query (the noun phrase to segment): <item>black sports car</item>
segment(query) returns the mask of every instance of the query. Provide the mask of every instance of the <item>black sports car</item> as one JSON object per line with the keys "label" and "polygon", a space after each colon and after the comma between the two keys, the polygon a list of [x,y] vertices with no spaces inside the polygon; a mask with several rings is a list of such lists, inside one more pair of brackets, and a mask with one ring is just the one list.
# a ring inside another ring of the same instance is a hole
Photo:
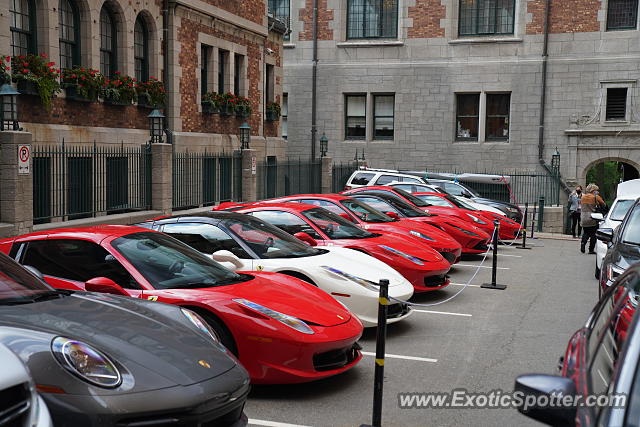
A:
{"label": "black sports car", "polygon": [[0,341],[16,353],[28,366],[38,389],[47,404],[56,426],[199,426],[203,425],[244,426],[248,421],[242,410],[250,387],[248,374],[214,337],[206,323],[195,312],[170,305],[111,295],[55,290],[6,256],[0,253],[0,327]]}

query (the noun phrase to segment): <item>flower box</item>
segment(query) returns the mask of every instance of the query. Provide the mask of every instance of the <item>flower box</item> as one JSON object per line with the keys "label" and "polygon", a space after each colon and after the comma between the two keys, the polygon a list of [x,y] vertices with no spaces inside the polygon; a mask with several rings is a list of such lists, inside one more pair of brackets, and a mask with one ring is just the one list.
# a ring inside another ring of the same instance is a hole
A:
{"label": "flower box", "polygon": [[203,113],[208,114],[216,114],[220,113],[220,108],[217,106],[211,103],[207,102],[203,103],[202,104],[202,109]]}
{"label": "flower box", "polygon": [[38,96],[39,94],[37,87],[35,83],[36,82],[25,80],[18,80],[17,85],[17,89],[20,94],[27,95]]}
{"label": "flower box", "polygon": [[277,112],[273,111],[267,111],[266,114],[266,120],[269,121],[278,121],[280,117],[280,116]]}
{"label": "flower box", "polygon": [[223,116],[231,116],[234,112],[234,106],[228,103],[223,103],[225,104],[221,104],[220,109],[220,114]]}
{"label": "flower box", "polygon": [[66,85],[65,88],[66,99],[81,102],[96,102],[98,98],[98,92],[94,89],[89,89],[86,94],[86,95],[81,93],[76,85]]}

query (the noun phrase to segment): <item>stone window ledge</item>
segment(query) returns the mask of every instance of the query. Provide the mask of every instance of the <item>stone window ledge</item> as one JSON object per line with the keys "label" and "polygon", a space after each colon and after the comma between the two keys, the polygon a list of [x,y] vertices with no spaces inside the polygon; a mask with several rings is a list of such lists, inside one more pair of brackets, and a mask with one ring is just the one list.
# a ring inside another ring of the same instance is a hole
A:
{"label": "stone window ledge", "polygon": [[640,135],[640,127],[636,125],[632,127],[623,127],[625,128],[617,127],[596,128],[588,129],[589,128],[582,129],[567,129],[564,131],[565,135],[572,136],[607,136],[630,135]]}
{"label": "stone window ledge", "polygon": [[350,41],[340,42],[336,44],[337,47],[344,48],[349,48],[360,47],[364,48],[369,47],[383,47],[404,46],[404,41],[398,40],[361,40],[357,41]]}
{"label": "stone window ledge", "polygon": [[470,44],[493,43],[519,43],[523,42],[523,39],[519,37],[474,37],[472,38],[462,38],[450,40],[447,42],[450,44]]}

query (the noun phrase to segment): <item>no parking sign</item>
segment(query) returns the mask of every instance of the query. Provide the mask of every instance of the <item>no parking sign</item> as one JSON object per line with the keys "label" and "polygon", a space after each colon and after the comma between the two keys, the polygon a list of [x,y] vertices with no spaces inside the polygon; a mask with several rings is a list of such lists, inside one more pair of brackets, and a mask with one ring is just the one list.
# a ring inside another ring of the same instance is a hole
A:
{"label": "no parking sign", "polygon": [[30,174],[31,145],[18,145],[18,175],[26,175]]}

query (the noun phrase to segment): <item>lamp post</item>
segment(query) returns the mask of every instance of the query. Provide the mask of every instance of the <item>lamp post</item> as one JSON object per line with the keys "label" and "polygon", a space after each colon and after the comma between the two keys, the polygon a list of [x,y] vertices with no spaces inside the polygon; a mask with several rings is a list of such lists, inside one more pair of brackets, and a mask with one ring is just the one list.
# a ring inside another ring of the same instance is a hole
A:
{"label": "lamp post", "polygon": [[328,138],[327,138],[325,133],[323,131],[323,135],[320,139],[320,156],[322,157],[326,157],[328,149]]}
{"label": "lamp post", "polygon": [[11,130],[18,131],[19,129],[17,103],[17,96],[19,92],[9,84],[3,84],[0,88],[0,131]]}
{"label": "lamp post", "polygon": [[241,150],[249,149],[250,138],[251,128],[246,121],[239,127],[240,134]]}
{"label": "lamp post", "polygon": [[149,122],[149,126],[151,138],[151,143],[163,143],[164,129],[164,121],[165,117],[160,110],[154,109],[148,116]]}

